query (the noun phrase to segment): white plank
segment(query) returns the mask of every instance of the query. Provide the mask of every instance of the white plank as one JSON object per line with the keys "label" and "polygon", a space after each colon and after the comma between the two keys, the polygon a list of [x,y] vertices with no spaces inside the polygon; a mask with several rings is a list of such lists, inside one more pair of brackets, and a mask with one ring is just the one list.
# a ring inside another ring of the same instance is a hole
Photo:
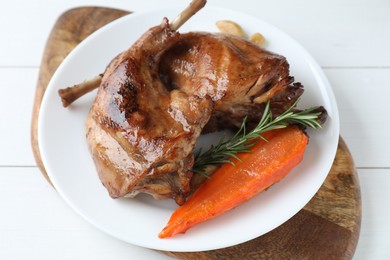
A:
{"label": "white plank", "polygon": [[98,260],[115,259],[172,259],[166,256],[151,250],[134,246],[120,241],[109,236],[98,230],[83,219],[73,211],[44,179],[37,168],[4,168],[0,169],[0,207],[1,211],[0,218],[0,259],[40,259],[44,260],[55,259],[94,259]]}
{"label": "white plank", "polygon": [[[216,0],[209,0],[208,5],[220,6],[245,12],[256,16],[275,25],[285,31],[299,41],[318,61],[322,66],[331,67],[346,66],[350,67],[363,66],[390,66],[390,53],[388,47],[390,43],[390,17],[387,13],[390,9],[390,1],[384,0],[345,0],[341,2],[336,0],[320,1],[303,0],[291,1],[284,0],[259,2],[255,0],[232,1]],[[164,5],[183,4],[183,0],[165,0],[163,5],[159,0],[134,1],[130,2],[107,0],[94,1],[86,0],[73,0],[59,1],[41,0],[38,8],[35,2],[24,0],[7,1],[0,10],[0,33],[6,40],[0,41],[0,66],[39,66],[44,45],[53,24],[60,14],[71,7],[90,5],[101,5],[137,11]]]}
{"label": "white plank", "polygon": [[325,71],[333,87],[339,108],[341,128],[341,133],[353,155],[357,167],[390,167],[390,162],[389,158],[390,152],[390,138],[389,134],[390,124],[389,118],[390,104],[388,99],[390,95],[390,69],[326,69]]}
{"label": "white plank", "polygon": [[[72,8],[80,6],[109,6],[115,8],[120,8],[126,10],[135,10],[138,8],[144,9],[153,7],[160,1],[155,0],[151,1],[133,1],[130,3],[125,1],[101,0],[96,1],[86,0],[73,0],[59,1],[41,0],[38,7],[36,2],[25,0],[14,0],[5,2],[0,10],[0,32],[2,36],[0,43],[0,66],[39,66],[46,41],[53,26],[58,17],[64,12]],[[179,1],[165,0],[167,4]],[[6,41],[2,38],[6,36]]]}
{"label": "white plank", "polygon": [[0,85],[0,108],[0,148],[0,165],[5,165],[9,166],[16,165],[35,165],[31,150],[30,139],[30,130],[33,102],[37,81],[38,69],[24,68],[0,68],[0,77],[2,82]]}
{"label": "white plank", "polygon": [[362,222],[360,236],[356,252],[355,253],[354,260],[364,260],[368,259],[373,260],[377,260],[390,259],[390,249],[389,245],[390,237],[390,224],[389,220],[390,212],[389,202],[390,196],[390,191],[389,187],[390,179],[390,169],[365,169],[363,170],[359,170],[359,175],[361,188],[362,202]]}

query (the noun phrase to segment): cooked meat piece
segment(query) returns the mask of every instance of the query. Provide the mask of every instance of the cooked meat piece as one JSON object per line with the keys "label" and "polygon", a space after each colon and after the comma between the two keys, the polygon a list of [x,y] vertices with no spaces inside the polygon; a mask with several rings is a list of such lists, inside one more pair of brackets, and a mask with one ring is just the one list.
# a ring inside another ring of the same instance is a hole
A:
{"label": "cooked meat piece", "polygon": [[141,192],[151,194],[155,199],[172,198],[179,204],[183,204],[191,189],[190,184],[194,159],[193,151],[196,142],[202,132],[209,132],[222,128],[239,126],[244,116],[248,116],[249,121],[257,123],[264,109],[266,101],[271,100],[272,111],[276,114],[283,112],[303,93],[302,84],[293,83],[286,58],[267,51],[241,38],[221,34],[195,33],[179,34],[176,30],[192,15],[203,6],[205,0],[194,0],[190,6],[170,24],[165,18],[161,25],[151,28],[127,50],[115,57],[101,76],[86,83],[84,87],[69,88],[59,91],[65,106],[100,82],[99,89],[95,100],[87,116],[86,129],[87,142],[101,181],[113,198],[134,196]]}
{"label": "cooked meat piece", "polygon": [[161,54],[180,40],[180,35],[169,28],[168,22],[165,18],[162,24],[149,30],[128,50],[117,57],[105,71],[97,96],[89,113],[86,124],[88,145],[94,159],[101,181],[108,190],[110,195],[115,198],[130,195],[134,196],[139,192],[146,192],[151,194],[156,198],[172,197],[180,204],[184,202],[184,198],[190,190],[189,182],[192,175],[193,157],[192,151],[202,129],[209,119],[212,109],[212,101],[207,98],[201,98],[195,95],[190,95],[178,89],[170,92],[159,79],[158,66]]}
{"label": "cooked meat piece", "polygon": [[191,32],[182,35],[179,42],[163,55],[160,65],[160,75],[165,85],[172,89],[179,89],[190,95],[196,95],[202,98],[212,98],[214,105],[212,116],[203,132],[211,132],[223,128],[240,126],[244,117],[248,116],[248,121],[257,122],[262,114],[266,102],[270,99],[272,112],[276,115],[283,112],[292,105],[303,92],[303,86],[298,83],[292,84],[293,78],[289,76],[289,65],[284,57],[270,52],[240,37],[229,35],[200,32]]}

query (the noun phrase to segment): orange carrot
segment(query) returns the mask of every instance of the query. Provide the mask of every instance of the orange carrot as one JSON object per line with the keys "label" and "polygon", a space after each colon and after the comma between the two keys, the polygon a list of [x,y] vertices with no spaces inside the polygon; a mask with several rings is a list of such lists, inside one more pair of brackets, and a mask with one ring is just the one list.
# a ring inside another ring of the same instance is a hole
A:
{"label": "orange carrot", "polygon": [[262,135],[269,141],[267,142],[261,140],[252,147],[250,153],[238,153],[237,155],[242,161],[233,159],[235,166],[227,163],[223,165],[189,198],[185,204],[174,211],[167,225],[159,234],[159,238],[165,238],[173,236],[179,233],[183,233],[193,226],[197,224],[220,215],[248,200],[280,180],[286,176],[290,171],[293,168],[301,162],[308,140],[307,135],[297,127],[293,126],[287,128],[269,131]]}

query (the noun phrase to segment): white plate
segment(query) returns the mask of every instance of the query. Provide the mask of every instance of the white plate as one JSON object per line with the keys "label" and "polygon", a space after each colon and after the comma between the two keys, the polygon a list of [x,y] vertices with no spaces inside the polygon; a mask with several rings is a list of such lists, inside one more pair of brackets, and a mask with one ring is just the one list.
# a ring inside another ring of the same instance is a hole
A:
{"label": "white plate", "polygon": [[216,31],[215,22],[222,19],[229,19],[238,22],[248,34],[261,31],[267,41],[266,48],[287,57],[291,67],[291,74],[306,87],[300,106],[325,105],[330,117],[321,131],[309,131],[311,138],[304,160],[290,175],[267,191],[235,209],[217,218],[190,229],[186,234],[167,239],[159,239],[157,235],[165,225],[176,206],[173,201],[155,201],[146,195],[133,199],[111,199],[99,180],[85,141],[84,124],[87,112],[92,104],[96,92],[84,96],[68,109],[64,109],[57,94],[57,89],[77,83],[101,73],[112,58],[118,53],[126,49],[145,31],[152,26],[159,24],[164,16],[173,19],[182,8],[168,8],[131,14],[112,23],[96,32],[74,49],[57,70],[48,87],[43,100],[39,118],[38,139],[43,162],[48,174],[56,189],[69,205],[88,221],[105,232],[119,239],[140,246],[156,249],[174,251],[196,251],[216,249],[241,243],[264,234],[285,222],[300,210],[314,195],[325,179],[333,162],[338,142],[339,130],[338,110],[332,90],[321,69],[309,54],[294,40],[278,29],[256,18],[238,12],[207,6],[181,28],[181,32],[197,30]]}

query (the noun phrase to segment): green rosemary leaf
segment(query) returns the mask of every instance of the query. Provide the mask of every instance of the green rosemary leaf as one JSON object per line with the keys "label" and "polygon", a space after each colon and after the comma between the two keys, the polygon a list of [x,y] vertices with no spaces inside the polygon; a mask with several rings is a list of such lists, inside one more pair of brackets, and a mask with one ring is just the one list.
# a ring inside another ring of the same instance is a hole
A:
{"label": "green rosemary leaf", "polygon": [[262,117],[256,127],[251,131],[247,133],[246,126],[247,118],[245,117],[239,129],[232,137],[227,140],[225,135],[221,138],[217,145],[212,145],[208,150],[204,152],[200,149],[195,153],[195,159],[193,171],[205,175],[204,170],[207,165],[220,165],[225,163],[229,163],[235,165],[231,160],[231,158],[239,159],[236,154],[242,152],[250,152],[250,148],[255,145],[259,138],[265,141],[267,141],[261,134],[265,132],[276,129],[284,128],[291,124],[296,124],[317,129],[321,128],[322,126],[319,122],[319,117],[322,112],[315,112],[319,107],[314,107],[299,111],[293,111],[299,101],[299,98],[294,104],[283,113],[277,117],[273,118],[270,106],[270,102],[268,101],[265,107]]}

